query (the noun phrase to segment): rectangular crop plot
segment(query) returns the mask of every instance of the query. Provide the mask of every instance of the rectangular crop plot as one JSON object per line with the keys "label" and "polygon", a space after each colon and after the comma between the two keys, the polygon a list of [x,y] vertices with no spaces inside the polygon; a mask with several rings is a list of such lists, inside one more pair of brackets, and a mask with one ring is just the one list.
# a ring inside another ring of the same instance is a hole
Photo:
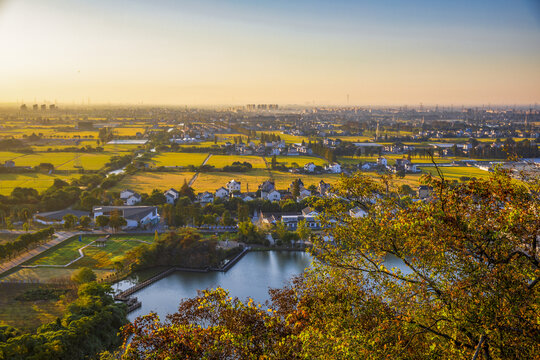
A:
{"label": "rectangular crop plot", "polygon": [[74,174],[67,176],[60,176],[53,174],[32,173],[30,174],[0,174],[0,194],[5,195],[9,195],[15,187],[23,187],[34,188],[40,193],[50,187],[56,178],[69,182],[73,179],[81,176],[78,174]]}
{"label": "rectangular crop plot", "polygon": [[262,169],[266,168],[263,158],[259,156],[237,155],[212,155],[207,164],[215,167],[216,168],[221,168],[232,165],[235,162],[247,162],[251,164],[254,169]]}
{"label": "rectangular crop plot", "polygon": [[152,162],[154,166],[158,167],[162,166],[171,167],[186,167],[190,165],[197,166],[201,166],[205,159],[207,158],[208,154],[204,153],[181,153],[172,152],[166,153],[159,154],[153,157]]}
{"label": "rectangular crop plot", "polygon": [[113,190],[120,191],[127,188],[144,193],[149,193],[154,189],[159,189],[164,191],[172,187],[178,190],[182,187],[184,180],[189,183],[195,174],[194,172],[145,172],[132,175],[128,175],[124,177],[120,184],[114,187]]}
{"label": "rectangular crop plot", "polygon": [[[295,167],[294,162],[299,166],[297,167],[302,167],[306,164],[311,162],[318,166],[324,166],[328,162],[325,160],[317,157],[309,156],[276,156],[277,163],[284,163],[287,167],[292,168],[290,167]],[[273,157],[269,156],[268,155],[267,160],[270,163]]]}

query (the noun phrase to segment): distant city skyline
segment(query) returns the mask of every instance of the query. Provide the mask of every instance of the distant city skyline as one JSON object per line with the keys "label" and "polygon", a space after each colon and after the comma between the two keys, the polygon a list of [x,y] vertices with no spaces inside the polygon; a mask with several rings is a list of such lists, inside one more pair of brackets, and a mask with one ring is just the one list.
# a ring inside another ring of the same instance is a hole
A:
{"label": "distant city skyline", "polygon": [[49,103],[80,104],[89,98],[91,104],[238,105],[265,103],[311,105],[403,105],[447,106],[503,104],[530,105],[540,102],[540,7],[535,0],[404,1],[300,0],[251,1],[185,0],[128,1],[36,0],[0,0],[0,103]]}

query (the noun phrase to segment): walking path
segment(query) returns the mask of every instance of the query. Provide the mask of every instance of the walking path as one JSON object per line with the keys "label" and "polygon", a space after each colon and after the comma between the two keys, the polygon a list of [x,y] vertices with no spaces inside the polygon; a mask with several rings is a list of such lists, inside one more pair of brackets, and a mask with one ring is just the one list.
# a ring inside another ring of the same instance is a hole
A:
{"label": "walking path", "polygon": [[[199,173],[198,171],[197,174],[196,172],[190,181],[189,181],[188,185],[191,187],[198,177]],[[201,166],[207,165],[206,164],[210,158],[211,158],[212,154],[209,154],[203,162]]]}
{"label": "walking path", "polygon": [[[63,265],[56,265],[58,264],[50,265],[45,264],[31,265],[21,266],[21,268],[36,268],[40,267],[59,268],[64,268],[69,266],[81,259],[85,256],[83,251],[86,247],[90,246],[96,242],[96,240],[92,241],[88,244],[78,249],[79,257]],[[147,241],[136,239],[126,239],[118,241],[134,241],[143,243],[147,244],[151,244],[152,243]],[[113,240],[107,240],[110,241],[115,241]]]}
{"label": "walking path", "polygon": [[56,237],[48,242],[39,246],[16,257],[10,260],[4,262],[0,264],[0,275],[4,273],[42,253],[50,248],[59,244],[75,235],[82,234],[77,232],[69,232],[61,231],[55,233]]}

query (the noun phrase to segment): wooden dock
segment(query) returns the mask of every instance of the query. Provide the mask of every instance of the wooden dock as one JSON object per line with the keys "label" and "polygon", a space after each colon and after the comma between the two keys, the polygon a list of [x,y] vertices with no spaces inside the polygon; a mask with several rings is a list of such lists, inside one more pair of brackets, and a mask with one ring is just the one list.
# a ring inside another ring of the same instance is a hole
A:
{"label": "wooden dock", "polygon": [[246,253],[250,251],[250,247],[246,247],[237,255],[223,266],[218,268],[196,269],[190,268],[172,267],[152,277],[141,283],[135,285],[121,292],[114,297],[115,300],[129,303],[128,304],[128,313],[134,311],[142,306],[141,302],[137,301],[133,302],[131,295],[144,288],[164,278],[177,271],[188,272],[195,272],[204,273],[213,271],[226,272],[240,260]]}

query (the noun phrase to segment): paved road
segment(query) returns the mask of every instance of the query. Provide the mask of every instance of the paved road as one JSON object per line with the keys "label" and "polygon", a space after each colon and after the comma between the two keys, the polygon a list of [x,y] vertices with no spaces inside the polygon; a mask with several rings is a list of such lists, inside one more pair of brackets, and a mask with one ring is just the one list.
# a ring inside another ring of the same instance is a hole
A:
{"label": "paved road", "polygon": [[75,235],[80,234],[77,232],[71,232],[61,231],[55,233],[56,237],[48,242],[35,248],[16,257],[8,261],[6,261],[0,264],[0,275],[5,272],[23,263],[40,254],[50,248],[62,242]]}

